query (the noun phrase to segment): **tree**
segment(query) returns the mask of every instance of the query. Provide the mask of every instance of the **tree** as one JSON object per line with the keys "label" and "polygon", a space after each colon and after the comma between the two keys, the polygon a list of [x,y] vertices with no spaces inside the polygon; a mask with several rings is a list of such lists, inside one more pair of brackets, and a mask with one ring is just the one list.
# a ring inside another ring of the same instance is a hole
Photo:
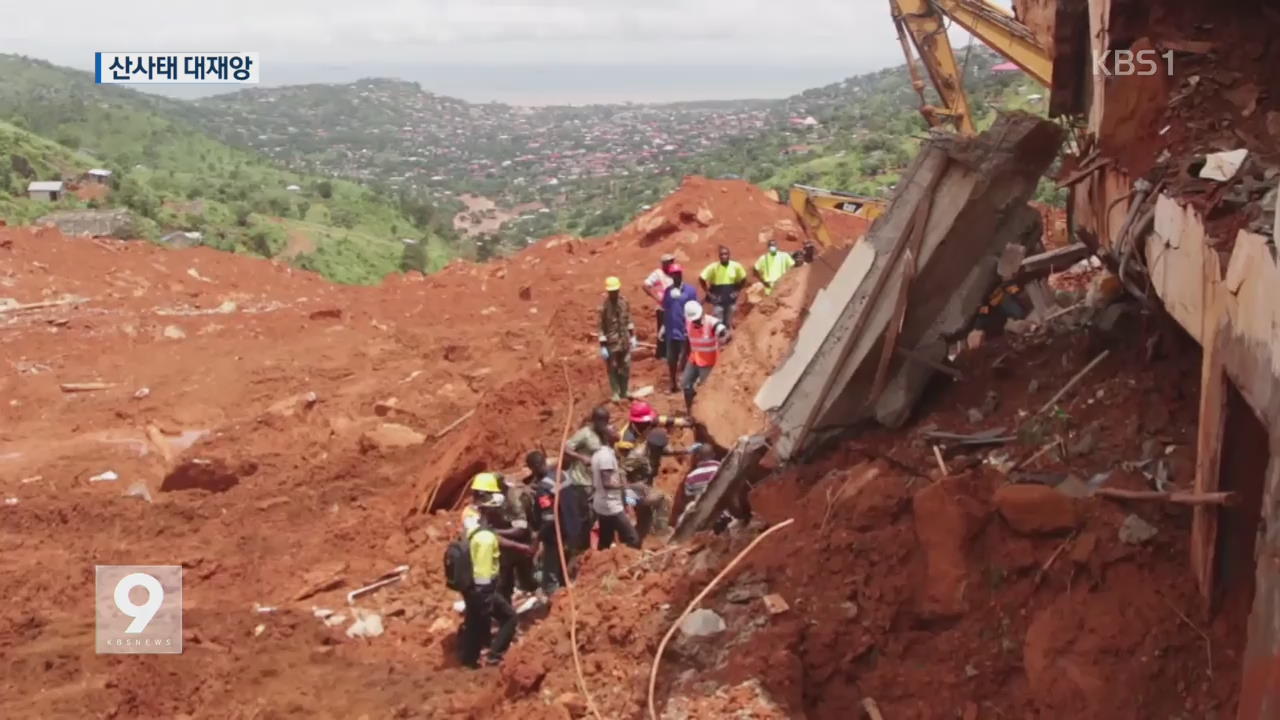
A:
{"label": "tree", "polygon": [[322,198],[327,200],[332,198],[333,192],[333,188],[332,183],[328,180],[321,180],[316,185],[316,193]]}
{"label": "tree", "polygon": [[257,254],[268,258],[275,257],[287,244],[287,238],[283,229],[272,223],[263,222],[258,224],[249,231],[248,240],[250,249]]}
{"label": "tree", "polygon": [[422,239],[419,243],[405,243],[399,267],[402,272],[417,271],[425,273],[428,271],[429,259],[426,247],[426,240]]}

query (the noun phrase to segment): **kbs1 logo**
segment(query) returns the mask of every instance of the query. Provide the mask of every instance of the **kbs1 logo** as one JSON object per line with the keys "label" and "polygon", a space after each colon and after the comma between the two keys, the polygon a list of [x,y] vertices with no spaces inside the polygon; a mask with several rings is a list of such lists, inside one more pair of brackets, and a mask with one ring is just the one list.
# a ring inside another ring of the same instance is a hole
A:
{"label": "kbs1 logo", "polygon": [[97,84],[259,84],[259,52],[209,53],[96,52],[95,57],[95,76]]}
{"label": "kbs1 logo", "polygon": [[95,566],[95,647],[98,654],[180,654],[182,650],[182,587],[181,566],[100,566]]}
{"label": "kbs1 logo", "polygon": [[1107,77],[1142,76],[1153,76],[1161,73],[1172,77],[1174,51],[1170,50],[1160,53],[1153,49],[1142,50],[1109,50],[1102,54],[1094,57],[1095,70]]}

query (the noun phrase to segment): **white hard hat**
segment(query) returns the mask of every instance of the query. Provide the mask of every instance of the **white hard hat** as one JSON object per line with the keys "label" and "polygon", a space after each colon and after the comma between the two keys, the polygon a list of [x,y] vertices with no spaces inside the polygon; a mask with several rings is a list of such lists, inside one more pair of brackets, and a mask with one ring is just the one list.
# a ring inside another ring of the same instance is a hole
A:
{"label": "white hard hat", "polygon": [[696,321],[702,318],[704,312],[702,304],[696,300],[691,300],[686,302],[684,309],[684,314],[687,320]]}

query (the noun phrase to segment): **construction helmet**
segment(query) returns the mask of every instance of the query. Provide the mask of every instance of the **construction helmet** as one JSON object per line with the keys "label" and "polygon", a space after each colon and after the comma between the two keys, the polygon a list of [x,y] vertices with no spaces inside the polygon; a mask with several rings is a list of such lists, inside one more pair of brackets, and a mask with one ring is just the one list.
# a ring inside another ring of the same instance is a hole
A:
{"label": "construction helmet", "polygon": [[704,312],[702,305],[698,300],[689,300],[684,307],[684,314],[687,320],[692,321],[700,320],[703,316]]}
{"label": "construction helmet", "polygon": [[678,263],[673,262],[666,270],[668,275],[677,274],[683,274],[683,267]]}
{"label": "construction helmet", "polygon": [[501,490],[499,482],[500,478],[499,474],[491,472],[482,472],[473,476],[471,487],[471,491],[494,493],[500,493]]}
{"label": "construction helmet", "polygon": [[621,283],[619,277],[611,276],[605,279],[605,287],[606,291],[617,291],[621,289]]}
{"label": "construction helmet", "polygon": [[653,422],[657,419],[657,415],[651,405],[643,401],[635,401],[631,406],[629,412],[629,420],[633,423],[648,423]]}

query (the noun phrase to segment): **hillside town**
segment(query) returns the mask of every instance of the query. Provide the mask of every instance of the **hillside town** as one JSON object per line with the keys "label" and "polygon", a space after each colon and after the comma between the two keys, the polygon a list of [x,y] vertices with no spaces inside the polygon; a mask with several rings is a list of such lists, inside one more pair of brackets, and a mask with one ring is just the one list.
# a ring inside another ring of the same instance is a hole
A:
{"label": "hillside town", "polygon": [[498,181],[504,184],[553,186],[585,178],[620,177],[668,172],[673,161],[788,123],[800,129],[816,130],[820,123],[809,115],[789,116],[785,102],[747,101],[661,105],[630,104],[532,108],[497,104],[474,104],[424,91],[414,82],[371,79],[340,86],[313,85],[245,90],[200,102],[204,124],[223,128],[223,140],[251,147],[294,168],[402,186],[440,186],[448,183]]}

